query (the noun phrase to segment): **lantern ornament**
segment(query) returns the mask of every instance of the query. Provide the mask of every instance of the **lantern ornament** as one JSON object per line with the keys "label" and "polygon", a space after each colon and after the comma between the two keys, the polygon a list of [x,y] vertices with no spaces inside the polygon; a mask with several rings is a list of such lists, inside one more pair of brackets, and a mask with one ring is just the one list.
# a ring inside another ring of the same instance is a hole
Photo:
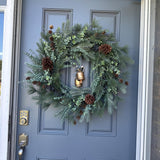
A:
{"label": "lantern ornament", "polygon": [[82,87],[83,81],[84,79],[85,81],[84,71],[84,67],[82,66],[78,68],[77,71],[75,81],[75,86],[78,88]]}

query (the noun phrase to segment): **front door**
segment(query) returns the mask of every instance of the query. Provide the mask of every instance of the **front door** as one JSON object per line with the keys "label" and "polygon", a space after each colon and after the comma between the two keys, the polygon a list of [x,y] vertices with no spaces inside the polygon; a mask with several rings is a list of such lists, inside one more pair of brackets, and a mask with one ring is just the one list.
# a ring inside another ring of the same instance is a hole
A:
{"label": "front door", "polygon": [[[19,112],[22,110],[29,110],[29,125],[25,126],[17,124],[17,140],[20,134],[25,133],[28,137],[28,144],[25,148],[22,159],[25,160],[135,160],[136,140],[136,123],[137,101],[137,92],[139,40],[140,3],[130,0],[83,0],[79,1],[71,0],[23,0],[22,17],[21,45],[20,77],[19,81],[24,80],[27,69],[25,62],[29,62],[29,60],[23,53],[31,49],[35,52],[37,48],[36,43],[40,37],[40,33],[43,28],[48,29],[49,25],[53,24],[55,29],[68,20],[73,24],[77,23],[82,24],[90,23],[95,18],[103,28],[106,29],[115,34],[116,39],[122,46],[127,45],[129,48],[129,54],[135,61],[134,65],[129,68],[130,75],[128,91],[121,102],[118,105],[118,110],[111,116],[106,113],[101,117],[92,117],[91,123],[78,123],[75,125],[67,120],[63,122],[57,117],[54,116],[57,110],[51,107],[46,110],[41,109],[27,92],[27,87],[23,84],[19,83],[18,114],[18,123],[19,121]],[[70,83],[74,83],[73,73],[71,71],[70,76]],[[18,152],[20,148],[17,141],[17,155],[16,160],[18,160]],[[86,69],[84,74],[88,74],[88,69]],[[83,85],[88,85],[85,81]]]}

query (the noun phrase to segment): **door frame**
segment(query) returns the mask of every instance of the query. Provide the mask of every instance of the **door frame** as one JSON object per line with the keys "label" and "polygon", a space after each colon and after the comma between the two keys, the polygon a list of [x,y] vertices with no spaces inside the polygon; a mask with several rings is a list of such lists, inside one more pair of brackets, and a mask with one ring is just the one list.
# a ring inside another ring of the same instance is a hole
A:
{"label": "door frame", "polygon": [[[0,160],[15,160],[16,148],[16,135],[17,127],[16,129],[17,119],[17,111],[18,87],[19,71],[20,49],[20,42],[21,20],[22,0],[7,0],[7,5],[4,7],[0,7],[0,11],[1,10],[5,12],[4,34],[4,45],[5,57],[3,58],[2,75],[2,100],[0,110],[0,142],[4,141],[0,144]],[[138,92],[137,117],[137,130],[136,153],[136,160],[150,160],[151,133],[152,111],[152,100],[153,78],[154,54],[155,20],[156,4],[156,0],[141,0],[141,6],[140,39],[139,62]]]}
{"label": "door frame", "polygon": [[139,70],[138,85],[138,89],[137,120],[137,131],[136,152],[136,160],[150,160],[151,150],[151,142],[152,120],[152,109],[153,87],[153,81],[154,65],[154,61],[155,39],[155,33],[156,11],[156,0],[142,0],[141,3],[141,13],[140,34],[140,39],[139,60]]}
{"label": "door frame", "polygon": [[11,86],[12,81],[11,80],[13,72],[11,71],[12,65],[12,61],[13,45],[14,47],[12,37],[14,37],[14,31],[13,33],[14,24],[13,26],[14,14],[14,0],[6,0],[6,5],[0,5],[0,11],[3,12],[4,12],[4,17],[3,44],[3,54],[2,73],[1,96],[0,115],[0,142],[4,142],[2,143],[0,143],[0,160],[7,160],[8,150],[9,145],[8,144],[9,136],[10,138],[8,129],[9,127],[9,116],[11,99],[12,85]]}

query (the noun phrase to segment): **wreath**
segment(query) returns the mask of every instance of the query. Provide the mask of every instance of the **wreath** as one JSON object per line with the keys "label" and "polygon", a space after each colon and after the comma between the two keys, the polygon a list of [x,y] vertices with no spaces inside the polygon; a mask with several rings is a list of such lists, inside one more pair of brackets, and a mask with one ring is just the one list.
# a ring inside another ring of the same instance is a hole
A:
{"label": "wreath", "polygon": [[[52,106],[60,108],[58,114],[63,120],[67,118],[75,123],[76,125],[77,121],[82,122],[84,121],[89,122],[91,115],[102,115],[106,109],[110,115],[117,107],[121,93],[125,94],[128,84],[127,78],[129,73],[126,71],[128,64],[132,64],[133,60],[128,55],[128,51],[127,47],[120,47],[116,41],[113,34],[111,34],[103,30],[95,21],[90,25],[83,25],[77,24],[72,27],[70,26],[69,22],[63,23],[61,28],[58,28],[55,33],[53,30],[54,26],[50,25],[48,31],[41,33],[41,39],[37,44],[38,48],[35,53],[31,50],[25,54],[30,58],[32,63],[26,63],[29,69],[26,75],[26,79],[29,88],[28,91],[29,94],[34,94],[33,97],[41,107],[46,108],[52,105]],[[62,71],[64,72],[72,67],[76,68],[75,79],[75,86],[70,86],[61,81]],[[83,82],[86,81],[85,77],[90,75],[85,75],[84,72],[85,68],[82,64],[82,60],[89,61],[91,68],[91,76],[92,81],[89,87],[83,87]]]}

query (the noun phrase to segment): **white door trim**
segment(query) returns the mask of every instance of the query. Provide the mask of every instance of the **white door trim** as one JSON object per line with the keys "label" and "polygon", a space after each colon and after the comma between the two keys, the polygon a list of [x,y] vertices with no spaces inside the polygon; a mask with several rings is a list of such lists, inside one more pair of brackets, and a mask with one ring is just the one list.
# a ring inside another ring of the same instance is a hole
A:
{"label": "white door trim", "polygon": [[138,93],[137,124],[137,133],[136,154],[136,160],[150,160],[151,135],[152,110],[152,99],[153,79],[153,75],[154,57],[154,53],[155,21],[155,14],[156,10],[155,8],[156,4],[156,0],[142,0],[141,3],[141,16],[140,37],[140,42],[139,63],[139,74],[138,89]]}
{"label": "white door trim", "polygon": [[2,6],[0,7],[0,11],[4,12],[4,21],[3,48],[3,54],[2,73],[2,93],[1,98],[0,117],[0,160],[7,160],[8,142],[8,126],[9,114],[11,98],[11,93],[12,89],[11,85],[11,81],[12,69],[11,71],[12,66],[12,62],[13,44],[13,39],[12,41],[13,34],[13,30],[14,10],[14,6],[15,0],[7,0],[7,2],[6,6]]}
{"label": "white door trim", "polygon": [[[155,4],[156,0],[141,0],[141,17],[140,40],[139,73],[138,96],[137,131],[136,160],[150,160],[150,145],[151,133],[152,101],[152,94],[153,78],[153,74],[154,42],[154,30],[155,28],[153,24],[155,24]],[[19,49],[20,38],[20,34],[15,34],[15,28],[21,28],[20,18],[21,14],[15,14],[16,12],[21,13],[22,8],[20,4],[18,8],[14,6],[18,4],[16,2],[21,3],[22,0],[7,0],[7,5],[4,10],[5,11],[4,24],[4,52],[2,74],[2,100],[0,110],[0,156],[0,160],[7,160],[8,142],[8,131],[9,113],[9,109],[12,108],[11,104],[16,108],[16,103],[11,102],[15,95],[11,95],[11,93],[17,93],[17,89],[12,82],[14,75],[15,71],[18,71],[18,66],[11,63],[14,58],[15,57],[11,55],[16,55]],[[16,129],[12,131],[12,136],[15,138]],[[13,119],[16,119],[16,109],[13,113]],[[17,145],[15,144],[16,140],[14,140],[12,145],[12,149]],[[16,39],[16,44],[17,46],[15,51],[15,37]],[[18,19],[16,23],[15,23],[14,19]],[[12,70],[13,65],[15,66],[14,70]],[[14,61],[18,62],[18,58]],[[12,160],[15,160],[13,155]],[[13,123],[17,123],[15,120]]]}

